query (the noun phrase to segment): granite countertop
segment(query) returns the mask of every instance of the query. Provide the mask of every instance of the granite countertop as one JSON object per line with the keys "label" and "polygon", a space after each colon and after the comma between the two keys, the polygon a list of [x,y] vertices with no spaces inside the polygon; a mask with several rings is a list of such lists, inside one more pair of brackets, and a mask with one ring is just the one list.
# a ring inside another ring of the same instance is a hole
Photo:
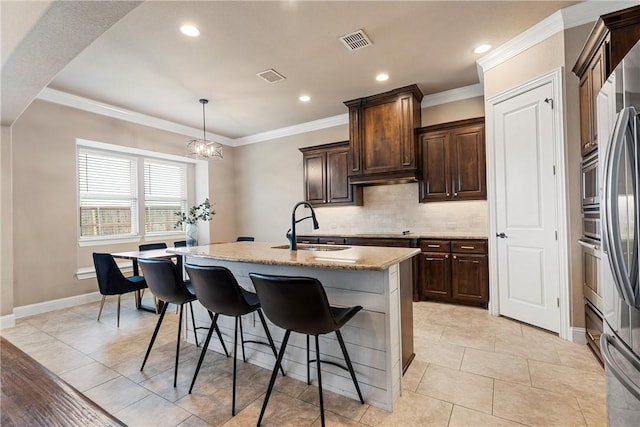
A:
{"label": "granite countertop", "polygon": [[457,232],[453,231],[441,232],[423,232],[415,233],[411,232],[407,234],[399,233],[347,233],[327,232],[316,231],[308,233],[299,233],[297,237],[325,236],[330,237],[349,237],[372,238],[385,238],[408,239],[487,239],[487,235],[475,234],[467,232]]}
{"label": "granite countertop", "polygon": [[[228,261],[247,262],[272,265],[295,266],[351,270],[386,270],[391,266],[421,253],[419,248],[392,248],[368,246],[334,246],[342,250],[328,251],[322,251],[302,250],[303,247],[311,245],[298,244],[299,251],[290,251],[287,244],[258,242],[235,242],[192,247],[168,248],[167,252],[188,256],[207,258]],[[321,245],[325,247],[333,247],[330,245]]]}

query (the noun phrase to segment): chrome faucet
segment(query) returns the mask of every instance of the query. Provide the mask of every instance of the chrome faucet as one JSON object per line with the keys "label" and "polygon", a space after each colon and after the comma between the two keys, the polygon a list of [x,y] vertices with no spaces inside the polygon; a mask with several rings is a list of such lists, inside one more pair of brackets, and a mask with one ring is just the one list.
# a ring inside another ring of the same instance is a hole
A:
{"label": "chrome faucet", "polygon": [[[286,236],[289,240],[290,243],[289,248],[293,251],[297,250],[296,233],[296,224],[306,219],[311,218],[313,222],[313,228],[318,230],[319,226],[312,205],[305,201],[301,201],[296,204],[293,208],[291,220],[291,228],[287,232]],[[302,218],[298,220],[295,219],[296,210],[300,205],[304,205],[308,207],[311,211],[311,215]]]}

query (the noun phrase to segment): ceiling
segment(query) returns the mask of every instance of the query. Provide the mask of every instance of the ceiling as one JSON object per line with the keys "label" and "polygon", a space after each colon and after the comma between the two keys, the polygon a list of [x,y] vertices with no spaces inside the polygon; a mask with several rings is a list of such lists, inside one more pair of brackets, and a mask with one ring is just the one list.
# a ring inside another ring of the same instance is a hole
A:
{"label": "ceiling", "polygon": [[[135,5],[105,31],[87,41],[87,46],[53,72],[47,87],[102,103],[198,129],[202,129],[202,108],[197,99],[207,97],[207,131],[234,139],[347,113],[343,102],[416,83],[426,95],[479,83],[474,47],[482,43],[500,46],[561,8],[577,3],[573,1],[294,1],[285,1],[148,1]],[[11,16],[21,9],[5,7],[8,1],[2,0],[2,23],[13,21],[15,28],[3,27],[3,89],[12,82],[5,81],[6,52],[15,55],[22,47],[20,33],[32,34],[34,28],[51,32],[64,30],[73,36],[75,28],[57,20],[44,21],[48,11],[42,6],[61,2],[41,2],[20,18]],[[362,28],[373,42],[371,46],[350,53],[338,37]],[[287,78],[271,85],[255,74],[272,67]],[[179,27],[186,22],[197,26],[202,34],[196,39],[180,34]],[[47,56],[30,65],[34,68],[47,68]],[[385,82],[376,82],[375,75],[384,71],[391,77]],[[311,96],[311,102],[303,103],[297,99],[302,93]],[[78,2],[89,8],[95,2]],[[50,52],[58,47],[46,46]]]}

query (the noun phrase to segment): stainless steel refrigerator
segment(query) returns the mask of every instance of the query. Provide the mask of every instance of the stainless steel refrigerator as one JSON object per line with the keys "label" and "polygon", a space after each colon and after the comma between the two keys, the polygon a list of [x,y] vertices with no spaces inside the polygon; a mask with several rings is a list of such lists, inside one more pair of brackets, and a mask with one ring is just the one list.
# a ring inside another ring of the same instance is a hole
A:
{"label": "stainless steel refrigerator", "polygon": [[605,365],[609,426],[640,426],[640,237],[639,233],[640,215],[640,43],[638,43],[617,67],[605,83],[597,98],[599,154],[602,174],[602,197],[600,206],[603,231],[603,256],[600,280],[602,284],[604,308],[604,331],[601,337],[601,350]]}

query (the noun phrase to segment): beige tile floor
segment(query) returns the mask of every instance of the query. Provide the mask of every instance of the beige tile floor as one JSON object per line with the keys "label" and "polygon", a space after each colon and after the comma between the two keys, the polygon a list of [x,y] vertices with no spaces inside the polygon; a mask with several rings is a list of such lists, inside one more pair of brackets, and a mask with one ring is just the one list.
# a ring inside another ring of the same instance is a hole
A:
{"label": "beige tile floor", "polygon": [[[325,391],[327,425],[362,426],[602,426],[606,425],[605,388],[603,370],[585,346],[567,342],[541,330],[503,318],[488,316],[486,309],[422,302],[414,304],[415,359],[403,379],[403,391],[393,414]],[[153,313],[134,310],[132,298],[123,303],[121,328],[115,328],[115,301],[108,301],[100,323],[95,320],[99,304],[89,304],[18,320],[15,327],[1,330],[3,336],[130,426],[254,426],[257,420],[270,372],[250,364],[239,364],[237,415],[231,418],[231,360],[212,352],[206,358],[193,393],[189,396],[188,389],[200,349],[186,342],[182,347],[177,388],[172,387],[177,316],[172,312],[168,316],[144,372],[138,371],[157,318]],[[320,426],[317,388],[287,377],[279,377],[262,425]]]}

